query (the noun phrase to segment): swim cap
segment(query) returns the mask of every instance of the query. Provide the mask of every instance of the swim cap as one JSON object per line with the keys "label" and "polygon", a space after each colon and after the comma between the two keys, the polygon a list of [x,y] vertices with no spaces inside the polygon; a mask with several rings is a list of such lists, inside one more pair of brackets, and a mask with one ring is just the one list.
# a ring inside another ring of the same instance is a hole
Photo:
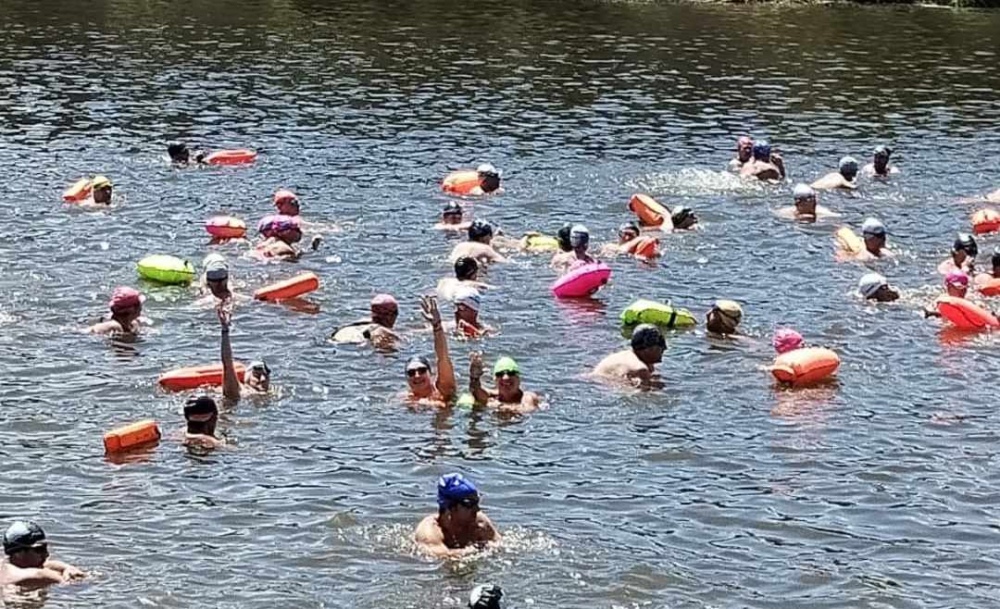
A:
{"label": "swim cap", "polygon": [[389,307],[398,309],[398,302],[391,294],[383,293],[375,296],[370,302],[370,308],[384,308]]}
{"label": "swim cap", "polygon": [[455,306],[463,305],[477,312],[480,310],[481,300],[480,292],[476,289],[470,286],[462,285],[456,291],[454,297]]}
{"label": "swim cap", "polygon": [[570,251],[572,247],[570,239],[571,229],[571,225],[565,223],[557,232],[557,239],[559,243],[559,247],[564,251]]}
{"label": "swim cap", "polygon": [[993,266],[1000,266],[1000,246],[996,246],[992,254],[991,261]]}
{"label": "swim cap", "polygon": [[736,302],[732,300],[721,299],[714,302],[714,309],[738,323],[742,320],[743,313],[742,307]]}
{"label": "swim cap", "polygon": [[674,226],[680,226],[688,220],[694,218],[694,213],[691,208],[683,206],[678,206],[673,209],[671,213],[671,221]]}
{"label": "swim cap", "polygon": [[139,291],[129,287],[122,286],[115,289],[109,302],[109,308],[114,312],[123,309],[140,306],[144,299],[142,295]]}
{"label": "swim cap", "polygon": [[465,479],[460,473],[453,473],[442,476],[439,480],[437,487],[437,500],[440,509],[447,509],[464,499],[468,497],[478,497],[478,491],[472,481]]}
{"label": "swim cap", "polygon": [[468,607],[471,609],[501,609],[500,601],[504,595],[499,585],[489,584],[483,584],[475,587],[470,594]]}
{"label": "swim cap", "polygon": [[39,525],[32,521],[19,520],[12,523],[3,534],[3,547],[5,555],[10,556],[19,551],[45,546],[47,543],[44,532]]}
{"label": "swim cap", "polygon": [[879,220],[875,218],[868,218],[863,222],[861,230],[863,236],[883,236],[887,233],[885,225]]}
{"label": "swim cap", "polygon": [[407,362],[405,369],[407,372],[411,370],[421,368],[426,368],[429,372],[432,368],[428,359],[422,356],[412,356]]}
{"label": "swim cap", "polygon": [[740,136],[737,141],[737,150],[738,150],[744,147],[753,147],[753,140],[748,136]]}
{"label": "swim cap", "polygon": [[256,360],[249,363],[246,370],[259,370],[263,371],[266,376],[270,376],[271,371],[267,363],[263,360]]}
{"label": "swim cap", "polygon": [[183,143],[172,143],[167,146],[168,154],[171,158],[184,155],[184,156],[188,156],[189,152],[187,145]]}
{"label": "swim cap", "polygon": [[891,155],[892,151],[891,149],[883,145],[878,145],[874,150],[874,156],[883,156],[887,158]]}
{"label": "swim cap", "polygon": [[501,177],[501,172],[495,168],[492,164],[485,163],[478,166],[476,171],[479,174]]}
{"label": "swim cap", "polygon": [[576,247],[586,245],[589,241],[589,230],[584,225],[576,224],[571,227],[570,234],[570,243],[572,247]]}
{"label": "swim cap", "polygon": [[803,342],[803,337],[796,331],[790,328],[779,328],[775,333],[772,340],[772,344],[779,355],[801,347]]}
{"label": "swim cap", "polygon": [[814,198],[816,194],[815,190],[805,183],[798,183],[793,190],[793,197],[796,201]]}
{"label": "swim cap", "polygon": [[968,287],[969,281],[968,275],[961,271],[955,270],[949,272],[945,277],[945,284],[958,287]]}
{"label": "swim cap", "polygon": [[280,189],[273,194],[273,202],[276,206],[282,203],[294,203],[297,207],[299,204],[298,196],[292,191],[285,189]]}
{"label": "swim cap", "polygon": [[662,333],[658,327],[652,324],[640,324],[634,328],[631,338],[631,347],[634,351],[638,351],[647,348],[655,347],[666,348],[666,342]]}
{"label": "swim cap", "polygon": [[98,175],[93,178],[91,182],[91,189],[96,190],[103,187],[114,187],[110,179],[103,175]]}
{"label": "swim cap", "polygon": [[493,234],[493,228],[489,223],[482,220],[474,220],[470,225],[468,229],[468,236],[470,240],[474,240],[486,237],[491,237]]}
{"label": "swim cap", "polygon": [[472,279],[478,271],[479,266],[475,259],[471,257],[460,257],[455,261],[454,268],[455,274],[457,279],[461,280]]}
{"label": "swim cap", "polygon": [[763,160],[769,160],[771,155],[771,147],[767,140],[761,140],[753,144],[752,153],[754,159]]}
{"label": "swim cap", "polygon": [[223,255],[216,253],[211,253],[204,259],[203,263],[206,279],[210,281],[218,281],[228,279],[228,263]]}
{"label": "swim cap", "polygon": [[493,375],[496,376],[504,372],[519,374],[519,367],[515,360],[508,356],[503,356],[496,361],[493,370]]}
{"label": "swim cap", "polygon": [[463,216],[463,210],[461,206],[458,202],[454,201],[449,201],[444,207],[442,213],[443,216]]}
{"label": "swim cap", "polygon": [[858,162],[852,156],[846,156],[841,158],[839,162],[839,169],[842,174],[847,173],[856,174],[858,171]]}
{"label": "swim cap", "polygon": [[867,273],[859,279],[858,289],[859,293],[866,299],[872,298],[882,287],[888,286],[888,281],[883,275],[876,273]]}
{"label": "swim cap", "polygon": [[620,225],[618,229],[618,234],[620,236],[627,232],[631,232],[637,235],[641,233],[640,229],[635,222],[628,222]]}
{"label": "swim cap", "polygon": [[975,257],[978,253],[978,247],[976,242],[971,235],[964,233],[959,233],[956,238],[953,245],[953,252],[964,251],[970,256]]}
{"label": "swim cap", "polygon": [[202,396],[192,397],[187,400],[184,407],[184,416],[186,420],[192,420],[199,422],[206,420],[212,415],[217,414],[218,410],[215,400],[209,396],[203,395]]}
{"label": "swim cap", "polygon": [[293,229],[297,229],[301,230],[301,221],[298,217],[278,214],[268,215],[261,219],[258,225],[258,232],[266,237],[270,237],[285,231]]}

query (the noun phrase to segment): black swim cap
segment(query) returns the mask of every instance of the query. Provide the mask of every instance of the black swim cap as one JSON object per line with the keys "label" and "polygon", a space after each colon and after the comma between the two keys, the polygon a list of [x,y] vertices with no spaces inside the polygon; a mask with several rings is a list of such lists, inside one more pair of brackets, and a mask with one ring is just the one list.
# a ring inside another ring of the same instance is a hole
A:
{"label": "black swim cap", "polygon": [[444,216],[449,216],[454,215],[461,216],[463,212],[461,205],[455,201],[449,201],[443,209],[442,214]]}
{"label": "black swim cap", "polygon": [[454,267],[455,274],[457,279],[462,280],[470,279],[475,275],[478,270],[478,264],[474,258],[468,257],[461,257],[456,260]]}
{"label": "black swim cap", "polygon": [[182,143],[173,143],[168,146],[168,153],[171,158],[175,158],[181,156],[188,156],[189,152],[186,144]]}
{"label": "black swim cap", "polygon": [[619,236],[626,232],[631,232],[637,235],[641,233],[639,226],[634,222],[628,222],[620,225],[618,229]]}
{"label": "black swim cap", "polygon": [[474,220],[470,225],[468,229],[468,236],[471,241],[485,237],[491,237],[493,234],[493,227],[487,222],[480,220]]}
{"label": "black swim cap", "polygon": [[647,348],[654,347],[666,348],[666,342],[664,336],[657,326],[650,324],[639,324],[633,331],[631,339],[631,346],[634,352]]}
{"label": "black swim cap", "polygon": [[565,224],[557,231],[557,238],[560,249],[567,252],[573,250],[570,239],[572,227],[570,224]]}
{"label": "black swim cap", "polygon": [[32,521],[18,520],[11,524],[6,530],[3,535],[3,547],[5,555],[10,556],[19,551],[43,546],[47,543],[45,535],[43,531],[39,525]]}
{"label": "black swim cap", "polygon": [[471,609],[501,609],[500,601],[503,596],[502,590],[499,585],[492,584],[478,585],[470,595],[468,607]]}
{"label": "black swim cap", "polygon": [[215,400],[209,396],[204,395],[195,397],[189,398],[185,404],[184,409],[184,413],[185,419],[196,416],[201,416],[213,414],[217,414],[218,410]]}
{"label": "black swim cap", "polygon": [[997,246],[994,250],[992,254],[991,261],[993,266],[1000,266],[1000,246]]}
{"label": "black swim cap", "polygon": [[953,244],[953,252],[963,251],[972,257],[976,257],[978,253],[978,247],[976,242],[970,234],[964,233],[959,233]]}
{"label": "black swim cap", "polygon": [[679,226],[689,219],[693,219],[694,214],[691,208],[683,206],[678,206],[673,209],[671,215],[672,224],[675,226]]}

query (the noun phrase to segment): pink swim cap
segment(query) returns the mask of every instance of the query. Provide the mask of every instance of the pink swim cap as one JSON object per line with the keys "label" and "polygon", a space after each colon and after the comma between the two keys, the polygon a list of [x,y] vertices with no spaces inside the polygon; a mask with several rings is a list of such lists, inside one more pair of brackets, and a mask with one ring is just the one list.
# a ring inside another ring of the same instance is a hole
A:
{"label": "pink swim cap", "polygon": [[258,225],[258,232],[265,237],[269,237],[293,228],[301,228],[301,221],[298,217],[276,214],[273,215],[268,215],[261,219]]}
{"label": "pink swim cap", "polygon": [[132,288],[122,286],[115,289],[109,302],[109,307],[113,312],[119,310],[142,305],[143,298],[140,292]]}
{"label": "pink swim cap", "polygon": [[398,308],[398,303],[392,295],[383,293],[375,296],[371,301],[370,305],[372,308],[379,307],[394,307]]}
{"label": "pink swim cap", "polygon": [[273,202],[276,205],[286,202],[293,202],[298,203],[298,196],[293,192],[286,189],[280,189],[274,193]]}
{"label": "pink swim cap", "polygon": [[969,283],[969,278],[967,274],[961,271],[950,271],[945,278],[945,284],[948,285],[967,287]]}
{"label": "pink swim cap", "polygon": [[790,328],[780,328],[775,333],[772,340],[772,343],[777,353],[782,354],[801,347],[803,342],[803,337],[796,331]]}

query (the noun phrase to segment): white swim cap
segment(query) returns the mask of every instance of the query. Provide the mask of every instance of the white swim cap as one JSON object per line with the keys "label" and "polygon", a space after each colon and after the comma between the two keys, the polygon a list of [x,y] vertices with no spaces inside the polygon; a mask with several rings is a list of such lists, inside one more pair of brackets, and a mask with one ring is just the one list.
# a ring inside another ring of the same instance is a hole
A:
{"label": "white swim cap", "polygon": [[456,290],[454,298],[455,306],[464,305],[477,312],[480,310],[481,302],[481,296],[478,290],[469,286],[461,286]]}
{"label": "white swim cap", "polygon": [[816,196],[815,190],[805,183],[798,183],[793,190],[793,196],[795,200],[799,200],[812,198]]}
{"label": "white swim cap", "polygon": [[857,160],[850,156],[846,156],[841,159],[839,163],[839,167],[841,172],[847,171],[857,173],[858,169],[858,164]]}
{"label": "white swim cap", "polygon": [[485,163],[479,165],[476,170],[478,174],[494,175],[498,177],[501,175],[501,172],[493,165],[489,163]]}
{"label": "white swim cap", "polygon": [[205,271],[206,279],[213,281],[223,280],[228,278],[228,263],[223,255],[216,253],[211,253],[204,259],[203,264]]}
{"label": "white swim cap", "polygon": [[888,285],[888,281],[883,275],[876,273],[867,273],[859,280],[858,290],[861,295],[867,299],[872,298],[879,289]]}
{"label": "white swim cap", "polygon": [[869,218],[864,221],[861,228],[863,236],[884,236],[887,232],[885,225],[879,220],[875,218]]}

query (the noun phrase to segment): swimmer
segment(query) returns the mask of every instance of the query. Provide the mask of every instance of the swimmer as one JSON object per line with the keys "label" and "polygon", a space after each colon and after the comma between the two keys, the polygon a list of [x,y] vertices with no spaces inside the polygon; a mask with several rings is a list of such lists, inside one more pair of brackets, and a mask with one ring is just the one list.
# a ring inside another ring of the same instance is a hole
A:
{"label": "swimmer", "polygon": [[594,263],[596,260],[587,253],[590,235],[588,229],[584,226],[580,224],[572,225],[570,232],[570,245],[572,249],[567,252],[555,254],[551,262],[552,267],[564,272],[579,264],[587,264]]}
{"label": "swimmer", "polygon": [[641,231],[637,223],[633,222],[627,222],[619,226],[618,231],[618,242],[605,244],[601,248],[601,254],[605,256],[610,256],[634,253],[637,241],[640,236]]}
{"label": "swimmer", "polygon": [[522,391],[521,386],[519,366],[512,358],[505,356],[498,359],[494,365],[493,372],[496,386],[495,390],[486,390],[481,383],[481,378],[484,372],[481,352],[472,352],[470,356],[469,381],[469,390],[478,406],[492,406],[503,412],[511,412],[521,414],[526,414],[537,410],[541,401],[538,394],[530,391]]}
{"label": "swimmer", "polygon": [[898,289],[890,285],[885,277],[878,273],[867,273],[859,279],[858,292],[866,301],[885,302],[892,302],[898,300],[900,296]]}
{"label": "swimmer", "polygon": [[777,353],[780,355],[802,347],[803,345],[803,339],[802,335],[793,329],[789,328],[781,328],[776,330],[772,340],[772,345]]}
{"label": "swimmer", "polygon": [[753,140],[747,136],[741,136],[738,140],[736,146],[736,156],[729,161],[728,170],[739,174],[741,168],[751,160],[752,156]]}
{"label": "swimmer", "polygon": [[870,258],[876,258],[891,257],[895,254],[886,247],[887,239],[887,231],[885,225],[879,220],[875,218],[867,218],[863,223],[861,229],[865,247],[865,251],[861,253],[861,257]]}
{"label": "swimmer", "polygon": [[465,478],[460,474],[455,473],[442,476],[438,481],[437,492],[438,512],[427,516],[418,525],[414,534],[414,539],[421,551],[435,558],[460,558],[500,543],[501,536],[486,514],[480,510],[480,496],[476,487],[471,480]]}
{"label": "swimmer", "polygon": [[467,231],[471,223],[464,220],[462,205],[455,201],[449,201],[442,210],[441,221],[433,227],[437,230],[452,231],[456,232]]}
{"label": "swimmer", "polygon": [[966,233],[959,233],[954,241],[952,251],[951,257],[941,262],[938,267],[938,274],[946,275],[952,271],[962,271],[970,275],[974,274],[975,268],[975,258],[978,253],[978,246],[974,238],[970,235]]}
{"label": "swimmer", "polygon": [[765,139],[752,144],[752,159],[741,167],[740,172],[741,177],[751,177],[761,180],[777,181],[784,178],[785,174],[783,162],[779,154],[772,153],[771,147]]}
{"label": "swimmer", "polygon": [[886,177],[890,175],[899,173],[899,168],[889,165],[889,159],[892,153],[891,149],[883,145],[879,145],[874,149],[873,156],[873,162],[865,165],[861,170],[863,175],[870,177]]}
{"label": "swimmer", "polygon": [[[255,253],[260,257],[265,259],[270,258],[285,260],[297,260],[304,253],[295,246],[302,238],[301,220],[298,216],[270,215],[264,217],[258,225],[258,230],[265,239],[255,246]],[[315,251],[319,246],[321,239],[318,235],[312,239],[311,250]]]}
{"label": "swimmer", "polygon": [[823,206],[818,205],[818,195],[814,189],[803,183],[794,186],[793,193],[794,205],[777,210],[775,214],[782,218],[796,220],[802,222],[815,222],[818,218],[839,217],[836,213]]}
{"label": "swimmer", "polygon": [[454,331],[460,336],[471,337],[480,337],[493,330],[482,324],[478,317],[481,304],[481,294],[476,288],[469,286],[461,286],[454,293],[455,313]]}
{"label": "swimmer", "polygon": [[369,342],[378,349],[394,349],[401,338],[393,329],[398,318],[399,309],[397,300],[391,294],[378,294],[370,302],[370,317],[351,323],[336,330],[331,338],[334,342],[343,343],[360,343]]}
{"label": "swimmer", "polygon": [[557,232],[556,237],[560,251],[565,252],[571,252],[573,248],[571,241],[571,237],[572,225],[567,223],[562,226]]}
{"label": "swimmer", "polygon": [[640,324],[633,329],[629,349],[622,350],[607,356],[593,369],[592,375],[603,378],[624,380],[640,386],[650,386],[656,384],[655,373],[655,364],[660,363],[666,348],[666,342],[662,333],[657,326],[650,324]]}
{"label": "swimmer", "polygon": [[991,258],[991,268],[990,272],[979,273],[975,278],[975,282],[977,286],[985,284],[995,279],[1000,278],[1000,246],[997,246],[993,251]]}
{"label": "swimmer", "polygon": [[507,262],[506,258],[497,252],[491,245],[494,234],[494,228],[488,223],[481,220],[473,220],[468,227],[468,241],[457,244],[452,251],[449,257],[449,262],[455,263],[460,257],[471,257],[481,264],[487,264],[491,262]]}
{"label": "swimmer", "polygon": [[671,211],[670,217],[672,230],[690,230],[695,228],[698,223],[698,219],[694,212],[691,208],[684,206],[675,206]]}
{"label": "swimmer", "polygon": [[478,290],[485,290],[493,287],[478,280],[479,266],[475,259],[467,257],[462,257],[455,261],[454,266],[455,278],[446,277],[439,280],[437,287],[437,293],[439,298],[443,300],[453,301],[457,290],[463,286],[471,287]]}
{"label": "swimmer", "polygon": [[479,178],[479,186],[469,193],[471,195],[499,194],[504,190],[500,187],[502,172],[489,163],[485,163],[478,166],[476,170]]}
{"label": "swimmer", "polygon": [[432,296],[421,296],[421,307],[423,316],[432,326],[435,353],[438,371],[436,378],[432,379],[432,369],[427,359],[419,356],[411,358],[405,366],[408,387],[407,401],[427,404],[444,407],[451,403],[455,397],[457,389],[453,365],[448,351],[447,337],[444,331],[436,299]]}
{"label": "swimmer", "polygon": [[217,312],[221,330],[221,359],[223,370],[223,394],[226,399],[236,403],[243,395],[265,395],[269,393],[271,371],[267,364],[262,360],[251,362],[247,367],[242,384],[235,368],[230,338],[231,312],[224,306],[219,306]]}
{"label": "swimmer", "polygon": [[49,557],[48,542],[44,532],[39,525],[32,521],[19,520],[12,523],[4,532],[2,538],[3,548],[6,559],[0,563],[0,589],[9,586],[15,586],[25,589],[34,589],[85,578],[87,574],[75,567]]}
{"label": "swimmer", "polygon": [[279,215],[295,217],[300,216],[300,200],[294,192],[286,189],[280,189],[273,194],[273,203]]}
{"label": "swimmer", "polygon": [[[969,281],[969,277],[964,272],[955,270],[950,272],[945,276],[944,280],[946,292],[946,296],[954,298],[965,299],[968,291]],[[935,302],[924,309],[924,313],[925,317],[941,317]]]}
{"label": "swimmer", "polygon": [[839,161],[839,170],[826,175],[812,183],[811,187],[817,190],[850,189],[857,189],[856,179],[858,172],[858,163],[853,157],[845,156]]}
{"label": "swimmer", "polygon": [[142,312],[143,295],[138,291],[132,288],[123,286],[115,289],[109,303],[111,318],[88,328],[87,332],[92,334],[111,335],[137,335],[141,328],[140,319]]}
{"label": "swimmer", "polygon": [[91,193],[89,198],[82,203],[84,205],[91,205],[108,206],[112,204],[113,192],[114,187],[110,179],[102,175],[100,175],[93,178],[91,182]]}
{"label": "swimmer", "polygon": [[192,159],[191,151],[185,143],[178,142],[168,145],[168,153],[171,163],[178,166],[186,166],[190,164],[192,160],[198,164],[203,164],[206,153],[202,151],[197,151]]}
{"label": "swimmer", "polygon": [[743,316],[743,311],[741,306],[736,301],[721,299],[715,301],[712,308],[706,313],[706,329],[708,333],[721,336],[728,336],[738,334],[738,328]]}
{"label": "swimmer", "polygon": [[184,416],[186,423],[186,427],[183,444],[187,446],[195,446],[210,449],[226,446],[225,440],[216,437],[215,432],[218,419],[218,408],[214,399],[206,395],[189,398],[184,407]]}
{"label": "swimmer", "polygon": [[229,272],[228,263],[223,255],[216,253],[211,253],[204,259],[203,263],[204,271],[202,279],[202,285],[203,289],[208,291],[212,299],[220,303],[227,303],[235,297],[228,284]]}
{"label": "swimmer", "polygon": [[468,605],[468,609],[502,609],[501,601],[503,594],[501,587],[494,584],[483,584],[475,587],[470,594]]}

